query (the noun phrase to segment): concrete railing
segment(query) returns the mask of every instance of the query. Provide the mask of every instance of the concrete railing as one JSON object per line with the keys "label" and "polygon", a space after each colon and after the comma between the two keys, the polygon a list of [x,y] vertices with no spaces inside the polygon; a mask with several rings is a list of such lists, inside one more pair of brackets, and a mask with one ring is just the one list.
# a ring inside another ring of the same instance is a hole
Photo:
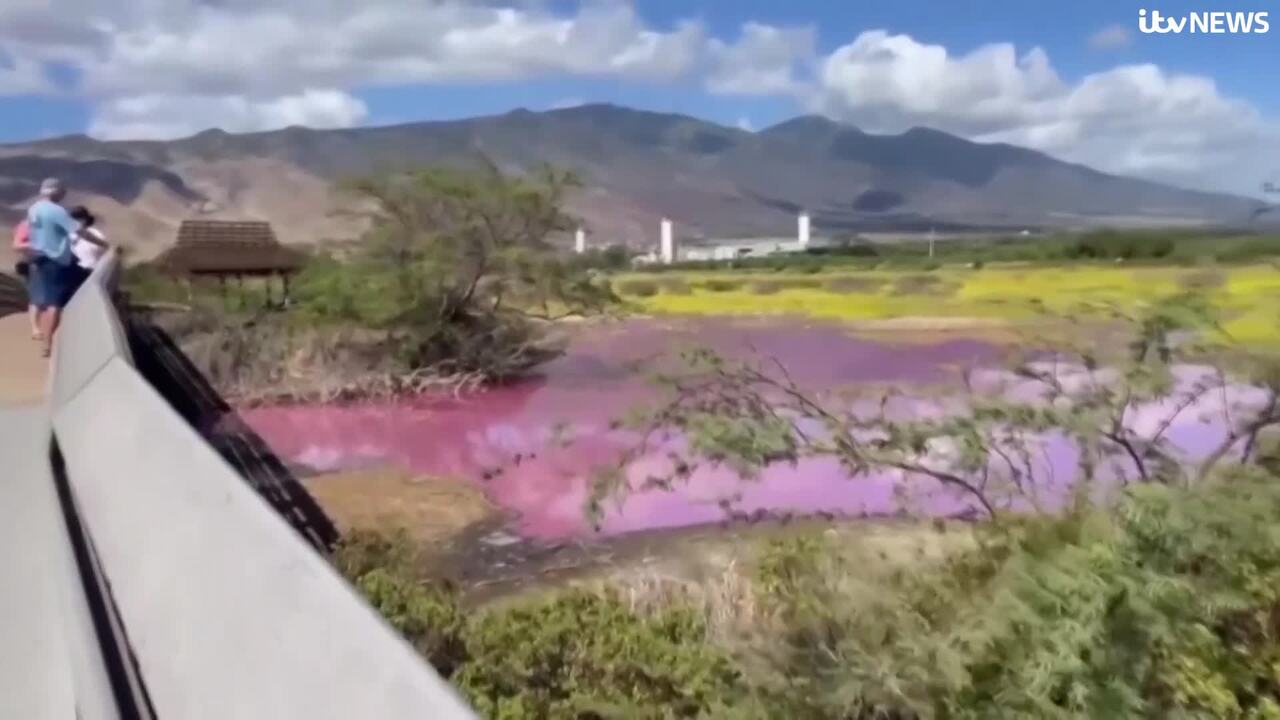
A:
{"label": "concrete railing", "polygon": [[137,688],[156,717],[188,720],[404,718],[470,718],[474,716],[451,687],[288,526],[164,400],[135,369],[113,298],[118,261],[110,255],[68,305],[58,339],[51,376],[50,405],[55,440],[65,464],[65,476],[74,507],[93,552]]}

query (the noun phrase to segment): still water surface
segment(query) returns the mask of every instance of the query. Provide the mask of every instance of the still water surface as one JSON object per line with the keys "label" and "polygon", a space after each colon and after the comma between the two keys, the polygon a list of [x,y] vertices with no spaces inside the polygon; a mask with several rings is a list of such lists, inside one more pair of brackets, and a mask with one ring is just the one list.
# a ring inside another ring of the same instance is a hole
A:
{"label": "still water surface", "polygon": [[[532,538],[565,538],[595,532],[583,515],[591,469],[614,460],[624,440],[608,430],[609,423],[655,392],[645,374],[685,348],[706,347],[740,358],[777,358],[799,383],[817,389],[876,383],[944,383],[957,378],[961,368],[998,362],[999,350],[985,343],[961,338],[899,345],[856,338],[838,326],[787,321],[731,321],[710,319],[674,322],[633,320],[581,328],[565,355],[543,367],[536,378],[461,398],[429,397],[394,403],[256,408],[242,415],[285,460],[321,471],[390,462],[420,473],[479,483],[493,501],[514,514],[518,531]],[[716,522],[726,517],[718,501],[741,491],[734,508],[737,512],[830,513],[842,515],[882,515],[899,509],[890,477],[849,479],[834,462],[814,460],[768,469],[760,479],[744,484],[728,469],[699,469],[688,485],[673,492],[648,491],[636,493],[608,509],[600,531],[606,534]],[[958,499],[941,493],[928,501],[931,512],[958,513],[968,507]],[[563,427],[574,441],[566,447],[553,442]]]}

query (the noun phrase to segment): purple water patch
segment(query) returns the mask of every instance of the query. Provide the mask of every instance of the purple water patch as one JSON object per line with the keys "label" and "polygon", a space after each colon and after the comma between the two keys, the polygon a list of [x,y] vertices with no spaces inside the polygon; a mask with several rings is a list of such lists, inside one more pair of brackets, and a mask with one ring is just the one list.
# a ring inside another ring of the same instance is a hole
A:
{"label": "purple water patch", "polygon": [[[873,383],[933,383],[957,380],[960,367],[999,367],[998,350],[972,340],[900,347],[854,338],[837,327],[708,321],[664,325],[642,320],[586,329],[563,357],[545,367],[539,378],[461,398],[423,398],[398,403],[343,406],[259,408],[243,416],[286,459],[324,471],[378,462],[392,462],[422,473],[481,483],[494,502],[516,515],[520,533],[537,538],[575,537],[593,531],[584,513],[592,469],[614,462],[629,440],[608,424],[655,392],[639,372],[685,345],[709,346],[728,356],[762,355],[777,358],[800,384],[817,388]],[[951,516],[975,511],[973,498],[926,477],[889,471],[851,478],[834,460],[819,458],[768,468],[755,480],[745,481],[728,468],[703,467],[671,491],[641,489],[606,507],[600,530],[606,534],[716,522],[726,518],[723,502],[731,500],[733,513],[828,513],[845,516],[886,515],[904,511]],[[1150,438],[1158,433],[1190,463],[1205,456],[1225,439],[1233,417],[1263,401],[1258,390],[1229,384],[1183,406],[1182,395],[1133,409],[1124,423]],[[1070,499],[1079,452],[1068,438],[1053,434],[1033,439],[1034,455],[1026,460],[1039,483],[1002,497],[995,487],[990,494],[1005,505],[1039,509],[1059,507]],[[1038,402],[1044,386],[997,369],[975,374],[974,387],[1024,402]],[[917,417],[963,410],[959,383],[952,383],[953,393],[934,391],[932,399],[899,398],[895,412]],[[629,466],[630,483],[638,488],[649,475],[665,471],[675,442]],[[1136,469],[1122,460],[1103,470],[1102,492],[1133,477]],[[1092,373],[1059,368],[1064,386],[1114,381],[1104,371]],[[955,449],[944,440],[931,443],[924,461],[944,469]],[[1204,368],[1181,368],[1176,385],[1186,389],[1207,378]]]}
{"label": "purple water patch", "polygon": [[[969,340],[899,346],[860,339],[835,326],[710,320],[674,323],[631,321],[583,329],[564,356],[546,365],[534,379],[460,398],[430,397],[395,403],[261,408],[244,411],[243,418],[287,460],[323,471],[384,462],[407,466],[416,472],[480,482],[494,501],[517,515],[521,533],[544,538],[573,536],[592,531],[584,515],[590,470],[615,460],[626,439],[608,430],[609,423],[654,394],[644,374],[685,347],[710,347],[730,357],[776,357],[800,383],[816,388],[884,382],[943,382],[957,379],[960,368],[997,361],[999,350],[987,344]],[[638,491],[607,511],[601,531],[608,534],[719,521],[726,517],[719,501],[739,492],[738,512],[881,514],[897,509],[893,477],[849,480],[833,461],[814,460],[768,470],[758,481],[744,484],[729,469],[701,469],[688,485],[671,492]],[[937,512],[959,512],[965,504],[942,493],[929,501]],[[567,447],[555,441],[563,434],[573,438]]]}

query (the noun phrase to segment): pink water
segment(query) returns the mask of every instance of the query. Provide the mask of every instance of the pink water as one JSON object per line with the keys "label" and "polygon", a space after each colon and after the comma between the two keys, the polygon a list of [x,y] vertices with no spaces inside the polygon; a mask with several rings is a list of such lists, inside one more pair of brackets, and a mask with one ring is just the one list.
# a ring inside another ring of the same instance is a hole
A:
{"label": "pink water", "polygon": [[[342,406],[257,408],[242,415],[285,460],[324,471],[388,462],[422,473],[481,483],[493,501],[517,516],[517,530],[530,537],[555,538],[594,532],[583,513],[591,470],[616,458],[623,441],[607,425],[654,392],[644,373],[683,348],[706,345],[732,357],[776,357],[800,383],[819,388],[879,382],[937,382],[955,378],[961,367],[996,361],[997,349],[978,341],[953,340],[924,345],[894,345],[858,339],[836,326],[787,322],[695,321],[671,323],[636,320],[582,329],[564,356],[546,365],[537,378],[463,398],[421,398],[413,401]],[[700,469],[688,485],[673,492],[639,491],[608,507],[600,531],[607,534],[718,521],[726,517],[719,501],[740,491],[735,512],[826,512],[849,515],[892,513],[900,507],[890,476],[850,481],[834,462],[816,460],[767,470],[759,480],[744,484],[728,469]],[[933,512],[962,512],[968,504],[943,492],[929,495]],[[566,448],[552,441],[562,433],[574,438]],[[643,461],[632,470],[643,477]]]}
{"label": "pink water", "polygon": [[[631,320],[617,325],[585,327],[563,357],[547,365],[538,378],[462,398],[424,398],[398,403],[343,406],[262,408],[244,412],[244,417],[285,459],[323,471],[390,462],[421,473],[481,484],[494,502],[513,514],[518,532],[532,538],[564,538],[596,532],[584,512],[592,470],[614,461],[628,439],[608,429],[609,423],[655,392],[643,374],[685,346],[708,346],[733,357],[776,357],[799,383],[816,389],[889,382],[908,387],[897,411],[914,414],[948,412],[959,396],[920,385],[955,380],[961,368],[979,366],[973,382],[1033,403],[1035,387],[1000,369],[998,350],[977,341],[954,340],[925,345],[892,345],[855,338],[837,327],[773,322],[692,321],[673,324]],[[953,515],[975,510],[972,500],[927,479],[887,472],[851,478],[832,460],[814,459],[769,468],[757,479],[745,481],[726,468],[701,468],[675,491],[637,490],[607,506],[599,531],[606,534],[716,522],[727,518],[723,501],[732,499],[732,513],[828,513],[845,516],[884,515],[909,510],[932,515]],[[1264,402],[1256,389],[1234,386],[1207,395],[1171,423],[1165,436],[1192,463],[1223,440],[1235,417]],[[1039,441],[1035,472],[1048,480],[1043,486],[1006,497],[1008,504],[1055,508],[1067,500],[1078,456],[1072,442],[1050,434]],[[1137,433],[1153,433],[1180,403],[1173,397],[1132,410],[1124,422]],[[651,474],[664,472],[670,460],[656,453],[629,466],[629,481],[637,487]],[[1178,370],[1178,385],[1186,389],[1207,376],[1204,368],[1184,367]],[[1134,475],[1134,466],[1122,463],[1103,471],[1118,481]],[[1094,382],[1098,378],[1081,374],[1063,382]],[[946,444],[929,451],[944,461]],[[567,446],[555,440],[564,434],[574,440]]]}

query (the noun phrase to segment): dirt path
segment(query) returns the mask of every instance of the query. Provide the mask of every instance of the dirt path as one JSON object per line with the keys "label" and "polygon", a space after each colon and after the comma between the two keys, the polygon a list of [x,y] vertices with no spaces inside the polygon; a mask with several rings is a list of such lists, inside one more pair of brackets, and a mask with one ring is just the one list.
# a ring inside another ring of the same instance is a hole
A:
{"label": "dirt path", "polygon": [[45,396],[48,361],[40,356],[40,345],[31,339],[28,321],[25,314],[12,314],[0,318],[0,406],[18,406],[39,404]]}

